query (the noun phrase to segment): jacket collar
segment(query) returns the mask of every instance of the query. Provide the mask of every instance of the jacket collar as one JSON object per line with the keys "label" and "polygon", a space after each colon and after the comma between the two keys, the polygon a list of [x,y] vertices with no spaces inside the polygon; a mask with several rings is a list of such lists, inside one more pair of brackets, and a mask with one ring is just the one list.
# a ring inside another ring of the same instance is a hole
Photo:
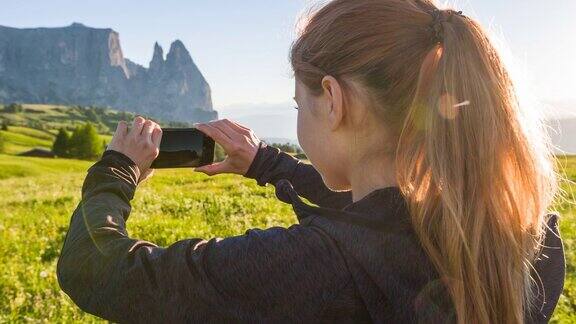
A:
{"label": "jacket collar", "polygon": [[281,179],[275,183],[275,192],[278,199],[286,203],[291,204],[301,224],[308,224],[317,216],[370,228],[379,231],[389,230],[392,224],[396,226],[409,225],[409,220],[406,216],[406,208],[405,201],[398,187],[389,187],[377,189],[373,191],[361,199],[346,206],[342,210],[333,208],[321,207],[313,206],[306,203],[300,198],[289,180],[285,179]]}

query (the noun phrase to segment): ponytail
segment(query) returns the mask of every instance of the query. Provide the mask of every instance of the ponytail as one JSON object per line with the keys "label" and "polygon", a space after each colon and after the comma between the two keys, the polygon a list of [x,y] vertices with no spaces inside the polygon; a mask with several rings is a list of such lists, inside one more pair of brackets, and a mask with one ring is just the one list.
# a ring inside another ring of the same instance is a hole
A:
{"label": "ponytail", "polygon": [[547,152],[537,151],[526,131],[535,131],[523,129],[512,83],[498,56],[478,24],[465,17],[454,15],[451,21],[442,22],[443,40],[429,51],[423,61],[413,102],[408,112],[399,142],[396,156],[399,181],[404,193],[409,199],[413,224],[424,248],[439,271],[451,295],[459,323],[523,323],[524,309],[531,303],[530,269],[543,235],[543,217],[555,191],[555,176]]}

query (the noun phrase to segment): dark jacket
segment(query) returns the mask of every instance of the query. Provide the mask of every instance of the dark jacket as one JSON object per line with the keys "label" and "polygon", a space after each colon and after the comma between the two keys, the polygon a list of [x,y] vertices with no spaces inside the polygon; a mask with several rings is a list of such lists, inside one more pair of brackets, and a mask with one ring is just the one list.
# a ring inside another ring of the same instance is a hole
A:
{"label": "dark jacket", "polygon": [[[113,151],[106,151],[101,160],[90,168],[82,189],[82,200],[74,212],[57,267],[58,280],[62,288],[82,310],[109,320],[119,322],[340,322],[377,322],[381,323],[446,322],[454,320],[451,304],[434,268],[411,229],[405,201],[397,187],[379,188],[358,201],[352,202],[351,192],[332,192],[325,185],[315,168],[263,143],[245,177],[256,179],[259,185],[274,184],[278,199],[293,205],[299,223],[286,228],[251,229],[238,236],[205,240],[198,238],[179,241],[166,248],[128,236],[126,224],[131,209],[130,202],[136,189],[139,170],[127,156]],[[564,256],[555,216],[551,214],[543,257],[535,265],[544,287],[546,302],[530,310],[535,322],[544,322],[550,318],[562,289],[564,278]],[[319,206],[312,206],[302,201],[299,195]]]}

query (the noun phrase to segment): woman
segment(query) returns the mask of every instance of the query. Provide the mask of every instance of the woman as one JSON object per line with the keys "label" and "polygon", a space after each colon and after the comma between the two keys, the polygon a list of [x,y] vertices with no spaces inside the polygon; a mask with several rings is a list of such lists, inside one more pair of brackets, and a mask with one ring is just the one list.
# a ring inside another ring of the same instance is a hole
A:
{"label": "woman", "polygon": [[[291,61],[295,74],[299,142],[313,165],[305,164],[260,141],[250,129],[225,119],[197,126],[223,146],[229,156],[224,162],[195,169],[208,174],[233,173],[256,179],[259,185],[274,184],[278,198],[293,205],[299,223],[286,228],[252,229],[236,237],[184,240],[165,248],[129,237],[125,227],[136,185],[151,174],[150,165],[157,154],[162,131],[153,121],[136,118],[130,130],[121,122],[107,152],[89,171],[83,187],[82,201],[74,213],[58,265],[58,279],[63,290],[85,311],[117,322],[186,322],[221,321],[250,322],[401,322],[516,323],[549,321],[561,291],[564,278],[564,256],[555,215],[546,213],[557,191],[552,157],[538,129],[530,128],[520,112],[509,75],[479,24],[458,12],[437,9],[430,0],[333,0],[312,14],[291,50]],[[301,195],[318,206],[303,203]]]}

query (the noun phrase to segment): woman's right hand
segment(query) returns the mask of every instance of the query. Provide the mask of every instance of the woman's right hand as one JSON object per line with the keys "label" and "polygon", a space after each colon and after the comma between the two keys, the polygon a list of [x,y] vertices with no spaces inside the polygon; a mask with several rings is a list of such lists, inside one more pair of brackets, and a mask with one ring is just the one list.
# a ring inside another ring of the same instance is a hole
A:
{"label": "woman's right hand", "polygon": [[225,119],[204,123],[200,123],[194,124],[195,127],[210,137],[223,148],[228,157],[223,161],[208,165],[195,168],[194,171],[201,172],[211,176],[214,175],[226,173],[245,175],[256,155],[261,141],[256,136],[252,130],[235,122]]}

